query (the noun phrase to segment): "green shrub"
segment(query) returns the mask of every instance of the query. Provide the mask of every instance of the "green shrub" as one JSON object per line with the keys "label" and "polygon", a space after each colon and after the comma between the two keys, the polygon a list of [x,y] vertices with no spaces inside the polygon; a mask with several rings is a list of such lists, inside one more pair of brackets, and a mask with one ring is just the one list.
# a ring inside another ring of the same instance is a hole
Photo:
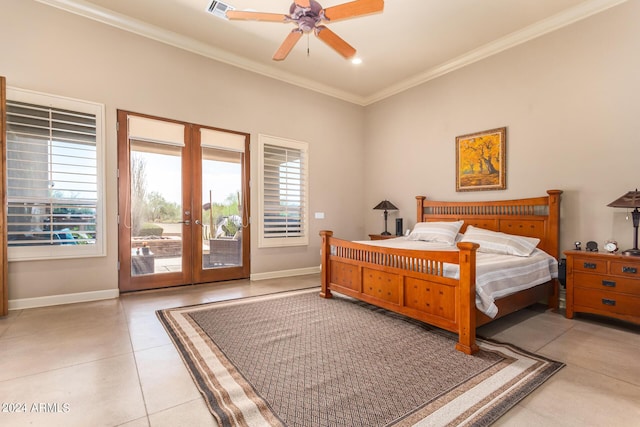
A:
{"label": "green shrub", "polygon": [[222,229],[225,233],[225,236],[232,237],[235,235],[238,229],[237,225],[232,221],[228,219],[227,219],[226,223],[222,225]]}
{"label": "green shrub", "polygon": [[163,233],[163,228],[157,225],[149,223],[145,223],[139,233],[140,238],[141,237],[148,236],[154,236],[161,237]]}

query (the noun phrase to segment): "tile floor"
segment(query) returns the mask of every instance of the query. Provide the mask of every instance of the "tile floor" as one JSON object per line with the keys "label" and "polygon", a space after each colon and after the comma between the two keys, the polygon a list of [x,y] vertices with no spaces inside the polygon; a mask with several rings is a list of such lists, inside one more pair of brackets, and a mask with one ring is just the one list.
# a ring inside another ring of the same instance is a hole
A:
{"label": "tile floor", "polygon": [[[319,285],[319,276],[314,275],[299,277],[258,281],[236,281],[130,294],[112,300],[15,311],[0,320],[0,426],[10,426],[210,426],[214,422],[175,349],[156,317],[155,311],[160,309],[275,292]],[[640,426],[640,327],[584,316],[569,321],[560,314],[533,310],[524,310],[480,328],[479,334],[512,343],[566,363],[566,367],[521,402],[498,421],[496,426]]]}

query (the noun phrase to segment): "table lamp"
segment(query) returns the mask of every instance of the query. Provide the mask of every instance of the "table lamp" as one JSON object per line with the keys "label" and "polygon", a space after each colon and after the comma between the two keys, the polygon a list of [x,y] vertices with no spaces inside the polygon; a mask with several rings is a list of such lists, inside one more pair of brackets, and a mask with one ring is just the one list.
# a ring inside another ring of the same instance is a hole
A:
{"label": "table lamp", "polygon": [[634,231],[634,248],[626,250],[622,252],[623,255],[640,256],[640,249],[638,249],[638,227],[640,223],[640,212],[637,207],[640,207],[640,193],[637,189],[634,191],[630,191],[614,201],[608,204],[609,207],[626,208],[633,208],[632,216]]}
{"label": "table lamp", "polygon": [[384,210],[384,232],[381,233],[381,235],[388,235],[392,234],[387,231],[387,227],[388,211],[391,210],[398,210],[398,208],[392,204],[392,203],[387,200],[384,200],[381,202],[372,209],[377,210]]}

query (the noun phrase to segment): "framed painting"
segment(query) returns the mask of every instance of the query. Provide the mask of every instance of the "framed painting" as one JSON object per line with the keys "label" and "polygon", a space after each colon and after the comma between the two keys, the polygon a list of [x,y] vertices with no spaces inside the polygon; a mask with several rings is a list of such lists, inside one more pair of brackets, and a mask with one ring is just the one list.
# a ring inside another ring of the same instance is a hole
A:
{"label": "framed painting", "polygon": [[488,130],[456,137],[456,191],[467,191],[500,190],[506,189],[506,126],[495,129]]}

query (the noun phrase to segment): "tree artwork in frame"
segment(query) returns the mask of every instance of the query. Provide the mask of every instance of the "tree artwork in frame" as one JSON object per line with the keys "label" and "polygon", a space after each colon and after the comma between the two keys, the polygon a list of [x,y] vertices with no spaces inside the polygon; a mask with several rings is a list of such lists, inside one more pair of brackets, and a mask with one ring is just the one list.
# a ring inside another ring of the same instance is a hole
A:
{"label": "tree artwork in frame", "polygon": [[456,137],[456,191],[506,190],[506,170],[505,166],[506,160],[505,152],[506,146],[506,127],[499,128]]}

